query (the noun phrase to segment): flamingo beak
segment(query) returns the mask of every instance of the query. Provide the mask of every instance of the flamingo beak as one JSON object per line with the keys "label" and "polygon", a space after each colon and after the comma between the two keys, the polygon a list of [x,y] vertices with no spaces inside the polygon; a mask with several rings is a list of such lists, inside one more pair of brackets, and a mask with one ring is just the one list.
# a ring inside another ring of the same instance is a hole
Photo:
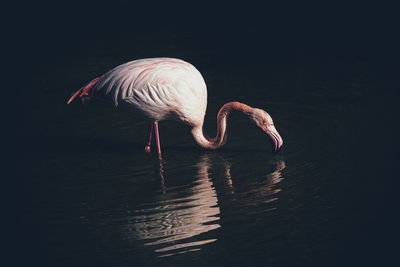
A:
{"label": "flamingo beak", "polygon": [[265,131],[268,135],[270,138],[272,142],[272,148],[274,152],[278,152],[282,146],[283,145],[283,141],[281,137],[275,127],[273,125],[271,126],[267,126]]}

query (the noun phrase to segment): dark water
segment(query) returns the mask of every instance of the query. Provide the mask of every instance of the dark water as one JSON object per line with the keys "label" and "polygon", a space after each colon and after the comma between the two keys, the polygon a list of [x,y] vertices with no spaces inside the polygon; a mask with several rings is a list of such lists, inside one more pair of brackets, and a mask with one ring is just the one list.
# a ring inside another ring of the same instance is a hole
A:
{"label": "dark water", "polygon": [[[387,263],[393,258],[396,227],[392,217],[395,212],[395,135],[393,126],[394,92],[399,88],[393,59],[388,59],[389,52],[382,49],[380,54],[371,47],[357,48],[358,44],[341,42],[312,44],[310,40],[296,45],[286,42],[255,41],[251,31],[238,43],[231,44],[237,37],[231,31],[224,37],[218,32],[194,34],[189,31],[169,29],[161,32],[153,31],[112,39],[92,37],[76,44],[67,37],[56,36],[55,46],[43,43],[43,58],[32,76],[32,84],[24,90],[26,106],[24,130],[18,132],[18,141],[24,152],[19,160],[25,164],[15,169],[19,176],[22,207],[18,212],[20,237],[15,243],[20,252],[15,257],[27,262],[37,261],[43,266],[142,266],[146,265],[249,266],[346,265],[372,263]],[[166,56],[182,58],[194,64],[204,76],[209,92],[206,129],[211,136],[215,131],[215,116],[223,103],[236,100],[264,109],[271,114],[284,141],[284,148],[280,154],[271,154],[269,141],[241,113],[229,116],[228,144],[219,151],[204,151],[194,144],[187,128],[176,121],[159,123],[163,156],[160,162],[154,154],[145,154],[143,150],[147,125],[123,110],[116,109],[106,102],[94,98],[88,106],[77,103],[66,105],[67,98],[83,84],[117,65],[133,59],[153,56]]]}

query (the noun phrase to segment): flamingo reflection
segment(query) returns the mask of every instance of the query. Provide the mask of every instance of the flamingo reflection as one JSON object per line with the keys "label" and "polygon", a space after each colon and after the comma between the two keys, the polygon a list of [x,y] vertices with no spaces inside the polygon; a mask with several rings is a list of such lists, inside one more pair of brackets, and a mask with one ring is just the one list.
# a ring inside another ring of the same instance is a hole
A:
{"label": "flamingo reflection", "polygon": [[[198,171],[196,175],[196,179],[191,187],[183,192],[185,196],[160,201],[147,205],[150,206],[136,211],[134,227],[138,239],[146,240],[145,246],[155,246],[155,251],[162,253],[169,252],[171,253],[159,256],[164,256],[191,251],[200,250],[199,246],[216,241],[216,239],[208,239],[200,240],[192,238],[213,230],[220,228],[219,219],[220,210],[218,206],[218,201],[215,189],[209,175],[210,162],[206,153],[197,164]],[[161,183],[164,187],[164,174],[160,170]],[[166,244],[170,244],[167,246],[162,246]]]}
{"label": "flamingo reflection", "polygon": [[[164,170],[160,164],[160,181],[163,188],[163,195],[168,194],[163,200],[142,204],[140,209],[136,209],[134,218],[127,232],[135,233],[135,239],[144,240],[144,246],[152,248],[160,257],[200,250],[203,245],[217,241],[215,230],[221,227],[220,220],[221,212],[220,208],[232,204],[226,203],[227,199],[222,198],[224,203],[219,203],[217,192],[213,183],[217,178],[210,170],[214,155],[203,154],[196,165],[197,169],[195,180],[191,186],[186,186],[182,188],[165,190],[168,186],[165,187],[164,180],[168,180],[168,176],[164,177]],[[231,163],[219,154],[217,157],[222,159],[223,175],[223,182],[226,193],[236,196],[240,199],[245,194],[250,194],[258,196],[256,201],[269,203],[277,200],[276,193],[281,190],[275,186],[282,180],[281,172],[286,166],[284,161],[280,160],[274,163],[273,171],[266,174],[266,178],[258,186],[244,192],[235,192],[234,180],[231,176]],[[249,202],[245,201],[241,204],[247,206]]]}

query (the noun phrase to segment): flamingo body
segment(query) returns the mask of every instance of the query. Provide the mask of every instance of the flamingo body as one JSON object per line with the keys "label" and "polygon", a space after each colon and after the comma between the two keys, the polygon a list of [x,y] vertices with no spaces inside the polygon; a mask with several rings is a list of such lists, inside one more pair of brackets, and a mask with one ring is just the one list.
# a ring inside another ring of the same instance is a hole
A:
{"label": "flamingo body", "polygon": [[94,87],[94,92],[110,96],[115,106],[120,104],[129,108],[142,114],[148,119],[154,121],[159,121],[169,119],[176,119],[181,120],[190,125],[202,124],[205,115],[207,104],[207,92],[206,85],[202,76],[198,70],[192,65],[182,60],[167,58],[151,58],[137,60],[126,63],[115,68],[106,73],[97,83]]}

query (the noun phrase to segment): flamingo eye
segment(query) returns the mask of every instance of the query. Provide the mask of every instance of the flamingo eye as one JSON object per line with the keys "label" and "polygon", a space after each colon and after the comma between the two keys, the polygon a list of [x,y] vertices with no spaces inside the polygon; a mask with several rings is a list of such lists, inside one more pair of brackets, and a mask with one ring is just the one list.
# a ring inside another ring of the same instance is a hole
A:
{"label": "flamingo eye", "polygon": [[267,122],[265,121],[262,123],[266,126],[267,126]]}

